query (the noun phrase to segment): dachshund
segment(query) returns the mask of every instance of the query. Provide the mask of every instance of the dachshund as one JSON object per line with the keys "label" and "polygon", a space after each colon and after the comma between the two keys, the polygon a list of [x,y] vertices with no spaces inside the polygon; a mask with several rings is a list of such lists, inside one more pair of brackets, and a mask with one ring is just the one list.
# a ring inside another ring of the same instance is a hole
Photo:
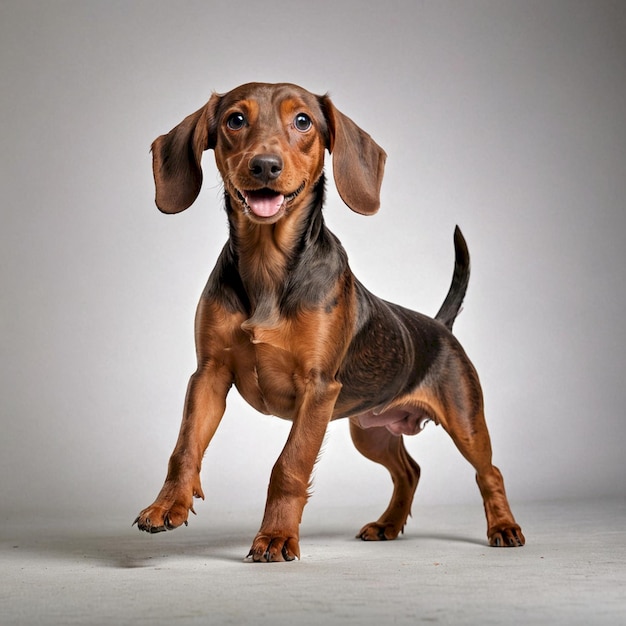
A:
{"label": "dachshund", "polygon": [[352,274],[344,247],[325,225],[322,213],[325,192],[324,155],[330,152],[335,185],[343,202],[355,212],[369,216],[378,210],[386,154],[369,135],[335,107],[328,95],[317,96],[293,84],[249,83],[222,94],[213,93],[207,104],[151,144],[157,207],[170,215],[190,207],[202,186],[201,153],[212,148],[222,181],[230,234],[202,293],[195,320],[197,369],[190,378],[178,440],[169,461],[166,481],[153,504],[141,511],[135,522],[140,530],[155,533],[186,525],[195,498],[204,498],[200,480],[201,460],[224,414],[227,394],[232,386],[259,412],[292,421],[287,441],[272,469],[263,519],[247,558],[257,563],[300,559],[299,528],[313,470],[330,420],[348,417],[353,443],[364,456],[388,468],[394,485],[390,503],[378,520],[365,525],[356,536],[366,541],[393,540],[405,528],[420,475],[420,467],[407,453],[401,436],[418,434],[428,420],[442,426],[475,470],[487,520],[487,535],[490,546],[522,546],[526,541],[510,510],[501,473],[492,463],[492,449],[484,416],[482,391],[475,369],[451,331],[465,295],[469,277],[469,252],[458,226],[454,232],[455,266],[450,289],[435,319],[373,296]]}

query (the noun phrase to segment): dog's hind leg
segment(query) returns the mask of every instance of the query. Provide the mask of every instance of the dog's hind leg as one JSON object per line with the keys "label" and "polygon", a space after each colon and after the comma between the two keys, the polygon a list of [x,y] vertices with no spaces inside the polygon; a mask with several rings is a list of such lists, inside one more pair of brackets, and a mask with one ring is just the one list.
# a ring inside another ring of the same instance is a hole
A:
{"label": "dog's hind leg", "polygon": [[496,547],[516,547],[524,545],[525,540],[520,527],[515,521],[509,505],[501,472],[492,463],[492,451],[489,435],[482,410],[468,418],[452,412],[448,414],[442,424],[453,440],[461,453],[476,470],[476,480],[483,499],[488,528],[487,533],[489,544]]}
{"label": "dog's hind leg", "polygon": [[502,475],[497,467],[492,464],[492,447],[484,415],[482,394],[477,375],[473,367],[461,349],[450,350],[450,357],[445,367],[450,376],[443,378],[439,390],[443,409],[439,417],[440,423],[453,440],[461,454],[469,461],[476,471],[476,479],[483,499],[488,528],[487,533],[489,545],[499,547],[516,547],[524,545],[525,539],[512,514],[506,494]]}
{"label": "dog's hind leg", "polygon": [[392,497],[387,508],[377,521],[365,525],[356,536],[366,541],[389,540],[395,539],[403,529],[411,510],[411,506],[420,475],[420,467],[409,455],[404,445],[402,437],[394,435],[384,427],[362,428],[354,418],[350,420],[350,430],[352,439],[355,446],[365,457],[386,467],[390,473],[394,485]]}

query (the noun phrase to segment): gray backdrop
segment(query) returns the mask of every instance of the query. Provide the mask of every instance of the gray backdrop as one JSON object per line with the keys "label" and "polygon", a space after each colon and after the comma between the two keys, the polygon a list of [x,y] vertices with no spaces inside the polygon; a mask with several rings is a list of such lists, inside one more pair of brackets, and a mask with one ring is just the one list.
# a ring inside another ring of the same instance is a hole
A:
{"label": "gray backdrop", "polygon": [[[193,208],[178,216],[162,216],[154,206],[149,144],[207,101],[213,89],[222,92],[250,80],[296,82],[317,93],[330,92],[336,106],[369,132],[389,152],[380,213],[370,219],[350,213],[330,185],[326,221],[347,247],[354,271],[370,290],[433,315],[447,291],[452,270],[454,224],[462,226],[472,254],[473,274],[464,310],[454,329],[481,373],[495,453],[512,501],[624,494],[625,329],[626,139],[626,4],[606,1],[339,1],[42,2],[3,0],[0,5],[1,276],[0,505],[3,516],[116,514],[132,520],[159,490],[179,426],[187,379],[195,367],[192,326],[196,301],[227,233],[220,188],[212,153],[205,153],[205,187]],[[203,481],[207,501],[196,508],[204,514],[255,506],[261,515],[270,469],[287,437],[288,423],[255,414],[232,392],[223,423],[205,458]],[[387,472],[362,458],[351,446],[345,420],[332,425],[316,473],[313,507],[367,505],[379,513],[391,492]],[[441,429],[431,425],[407,445],[424,469],[416,504],[479,500],[472,471]]]}

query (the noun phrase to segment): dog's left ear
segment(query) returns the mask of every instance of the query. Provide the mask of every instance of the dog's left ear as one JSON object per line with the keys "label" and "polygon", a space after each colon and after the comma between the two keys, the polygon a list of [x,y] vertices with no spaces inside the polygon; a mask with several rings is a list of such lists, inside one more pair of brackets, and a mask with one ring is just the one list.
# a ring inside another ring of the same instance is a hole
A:
{"label": "dog's left ear", "polygon": [[168,133],[157,138],[152,144],[153,170],[156,189],[155,203],[162,212],[171,214],[180,212],[192,205],[201,190],[203,176],[201,166],[201,159],[203,151],[214,147],[216,139],[215,118],[220,96],[214,93],[208,103],[199,110],[188,116]]}
{"label": "dog's left ear", "polygon": [[328,126],[329,135],[327,148],[333,157],[333,171],[336,187],[342,199],[353,211],[365,215],[371,215],[377,212],[380,206],[380,190],[383,178],[386,153],[372,138],[349,118],[336,109],[328,96],[322,96],[321,102]]}

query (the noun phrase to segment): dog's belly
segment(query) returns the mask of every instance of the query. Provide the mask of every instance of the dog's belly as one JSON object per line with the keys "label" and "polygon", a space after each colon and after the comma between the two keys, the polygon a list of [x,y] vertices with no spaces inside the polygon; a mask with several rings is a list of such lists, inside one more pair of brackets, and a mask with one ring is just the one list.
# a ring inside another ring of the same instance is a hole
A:
{"label": "dog's belly", "polygon": [[421,432],[429,421],[437,420],[434,413],[426,403],[415,406],[399,406],[379,413],[375,410],[371,410],[365,413],[355,416],[360,426],[364,429],[378,427],[385,427],[393,434],[397,436],[404,435],[415,435]]}

